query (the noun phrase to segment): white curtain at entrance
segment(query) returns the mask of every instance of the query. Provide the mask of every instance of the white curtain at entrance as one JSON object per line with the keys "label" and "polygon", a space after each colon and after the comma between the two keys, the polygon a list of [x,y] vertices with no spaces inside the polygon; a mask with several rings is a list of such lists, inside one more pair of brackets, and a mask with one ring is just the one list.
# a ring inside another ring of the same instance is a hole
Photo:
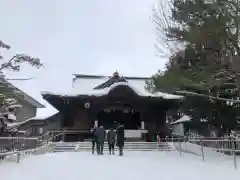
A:
{"label": "white curtain at entrance", "polygon": [[94,123],[94,127],[98,127],[98,120],[95,120]]}
{"label": "white curtain at entrance", "polygon": [[141,121],[141,129],[145,129],[145,125],[144,121]]}

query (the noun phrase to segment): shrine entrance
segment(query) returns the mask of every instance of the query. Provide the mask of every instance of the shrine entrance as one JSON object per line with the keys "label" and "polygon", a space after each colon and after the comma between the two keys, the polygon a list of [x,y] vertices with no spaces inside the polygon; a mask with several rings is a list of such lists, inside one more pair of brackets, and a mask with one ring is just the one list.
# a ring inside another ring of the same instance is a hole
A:
{"label": "shrine entrance", "polygon": [[99,112],[97,117],[98,119],[98,126],[104,126],[105,129],[115,128],[116,126],[116,124],[123,124],[125,129],[131,129],[133,130],[140,129],[141,125],[140,116],[140,112],[135,111],[132,107],[128,106],[112,106],[102,110]]}

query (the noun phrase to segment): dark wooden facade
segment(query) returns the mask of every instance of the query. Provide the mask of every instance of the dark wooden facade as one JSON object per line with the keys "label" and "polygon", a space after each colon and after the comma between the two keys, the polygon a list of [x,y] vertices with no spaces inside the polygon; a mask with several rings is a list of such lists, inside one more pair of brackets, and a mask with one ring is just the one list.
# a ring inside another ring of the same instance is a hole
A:
{"label": "dark wooden facade", "polygon": [[[124,124],[125,129],[136,130],[147,130],[147,139],[152,140],[152,137],[155,137],[157,131],[163,136],[167,135],[168,131],[166,127],[166,112],[170,109],[174,108],[174,106],[178,106],[179,99],[167,99],[145,92],[140,93],[135,88],[131,86],[130,80],[139,80],[144,83],[148,78],[126,77],[121,77],[116,71],[112,77],[85,75],[75,75],[74,81],[77,78],[81,78],[89,81],[93,78],[107,78],[108,80],[102,83],[102,82],[96,86],[91,88],[87,94],[79,93],[82,95],[60,95],[48,93],[43,94],[43,98],[56,108],[61,113],[61,126],[63,130],[70,130],[74,131],[87,132],[96,124],[96,120],[98,125],[102,125],[107,129],[113,127],[118,123]],[[80,85],[84,87],[84,84]]]}
{"label": "dark wooden facade", "polygon": [[[43,94],[43,98],[51,104],[61,113],[62,119],[62,128],[65,129],[70,130],[89,131],[94,125],[95,120],[98,120],[100,112],[102,112],[106,109],[119,109],[123,112],[125,110],[137,112],[139,114],[138,118],[138,122],[144,122],[145,126],[144,129],[148,130],[148,135],[151,136],[157,132],[160,132],[163,136],[167,134],[167,130],[165,125],[166,121],[166,112],[171,108],[178,105],[179,100],[165,99],[161,97],[151,96],[141,96],[135,92],[132,88],[126,85],[119,85],[114,88],[106,94],[99,96],[90,95],[68,96],[64,96],[49,94]],[[125,120],[131,121],[131,117]],[[116,119],[112,118],[112,122],[116,120],[119,116]],[[105,116],[107,118],[107,111]],[[129,129],[126,126],[125,129]]]}

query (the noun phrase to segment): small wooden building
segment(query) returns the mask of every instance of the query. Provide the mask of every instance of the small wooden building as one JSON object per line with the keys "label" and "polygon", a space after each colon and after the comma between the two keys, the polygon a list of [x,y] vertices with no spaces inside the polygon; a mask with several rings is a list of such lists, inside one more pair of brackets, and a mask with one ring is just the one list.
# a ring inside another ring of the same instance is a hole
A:
{"label": "small wooden building", "polygon": [[49,132],[56,131],[58,132],[62,130],[61,123],[61,117],[60,113],[57,113],[50,116],[42,117],[34,117],[27,120],[23,122],[17,123],[18,125],[18,130],[21,132],[25,132],[24,135],[27,136],[31,137],[36,136],[41,136],[46,133]]}
{"label": "small wooden building", "polygon": [[[114,128],[119,123],[124,124],[125,130],[125,135],[132,138],[146,134],[146,140],[151,141],[155,138],[156,132],[160,132],[161,136],[165,136],[167,132],[166,125],[166,113],[169,109],[177,106],[180,98],[182,97],[178,96],[159,92],[153,94],[145,90],[145,82],[149,78],[127,77],[122,77],[116,72],[111,77],[105,76],[83,75],[75,75],[73,82],[73,93],[56,93],[46,92],[42,93],[43,98],[47,101],[59,111],[61,115],[61,123],[62,129],[70,131],[79,131],[79,134],[87,133],[92,127],[101,125],[105,127],[105,129]],[[73,140],[78,135],[75,134],[68,138]]]}
{"label": "small wooden building", "polygon": [[218,134],[217,130],[213,127],[211,127],[206,119],[200,119],[200,121],[194,121],[191,117],[187,115],[183,115],[182,117],[175,121],[171,123],[172,129],[172,133],[174,136],[181,137],[188,136],[195,137],[200,136],[211,137],[218,136]]}

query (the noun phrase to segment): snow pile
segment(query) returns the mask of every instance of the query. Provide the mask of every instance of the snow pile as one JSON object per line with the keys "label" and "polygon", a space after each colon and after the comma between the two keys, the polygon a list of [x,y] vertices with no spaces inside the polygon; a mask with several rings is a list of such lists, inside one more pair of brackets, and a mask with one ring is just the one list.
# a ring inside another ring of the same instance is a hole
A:
{"label": "snow pile", "polygon": [[36,180],[51,180],[55,179],[60,180],[108,180],[130,180],[134,179],[139,180],[155,179],[182,180],[211,180],[215,179],[220,180],[224,180],[229,179],[234,180],[238,180],[240,176],[240,171],[235,169],[226,161],[202,162],[197,156],[187,155],[179,156],[178,152],[126,152],[123,157],[106,155],[102,156],[92,155],[89,153],[78,152],[74,153],[64,153],[48,154],[29,157],[21,161],[20,164],[12,163],[7,163],[1,164],[0,169],[1,179],[8,180],[23,180],[27,179]]}

